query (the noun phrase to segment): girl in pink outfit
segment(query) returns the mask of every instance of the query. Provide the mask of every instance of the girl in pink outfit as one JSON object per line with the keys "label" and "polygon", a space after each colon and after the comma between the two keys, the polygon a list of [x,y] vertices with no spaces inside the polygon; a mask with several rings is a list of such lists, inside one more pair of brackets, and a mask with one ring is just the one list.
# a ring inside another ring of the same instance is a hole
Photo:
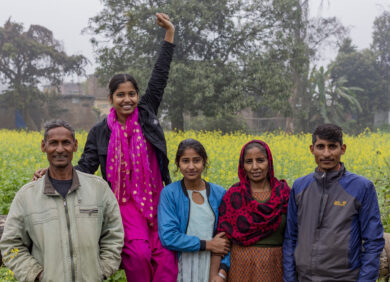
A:
{"label": "girl in pink outfit", "polygon": [[[146,282],[155,281],[177,281],[177,262],[175,253],[162,247],[157,230],[157,209],[160,193],[163,187],[163,181],[166,185],[171,182],[169,174],[166,142],[163,131],[157,119],[157,113],[167,81],[174,48],[174,27],[166,14],[156,13],[157,24],[166,30],[165,39],[162,44],[160,52],[144,95],[140,98],[137,82],[131,75],[125,74],[114,75],[109,83],[109,100],[113,106],[107,118],[97,124],[90,130],[82,156],[75,168],[81,171],[93,174],[100,165],[103,178],[108,181],[119,203],[125,234],[125,238],[122,253],[122,265],[126,273],[128,281]],[[35,173],[36,178],[45,171],[39,171]]]}

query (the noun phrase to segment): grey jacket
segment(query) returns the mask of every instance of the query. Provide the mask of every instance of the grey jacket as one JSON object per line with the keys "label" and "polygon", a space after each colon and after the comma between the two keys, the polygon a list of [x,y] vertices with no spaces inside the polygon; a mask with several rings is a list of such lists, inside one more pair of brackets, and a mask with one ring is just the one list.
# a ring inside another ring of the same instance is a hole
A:
{"label": "grey jacket", "polygon": [[20,281],[34,281],[39,273],[43,270],[42,281],[102,281],[104,277],[110,277],[119,267],[124,235],[121,217],[117,201],[107,183],[99,177],[73,170],[73,179],[71,188],[65,199],[55,190],[47,176],[23,186],[17,193],[12,203],[0,244],[0,248],[6,265],[13,271],[16,279]]}
{"label": "grey jacket", "polygon": [[284,281],[375,281],[378,276],[380,254],[384,246],[383,231],[375,188],[372,182],[361,176],[346,171],[343,163],[339,171],[325,173],[319,171],[296,180],[291,191],[287,216],[287,223],[283,248]]}

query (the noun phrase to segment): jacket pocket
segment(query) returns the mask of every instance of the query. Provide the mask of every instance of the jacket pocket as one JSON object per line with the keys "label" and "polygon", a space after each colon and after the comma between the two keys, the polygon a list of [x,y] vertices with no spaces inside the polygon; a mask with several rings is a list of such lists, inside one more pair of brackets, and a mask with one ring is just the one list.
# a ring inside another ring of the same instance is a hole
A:
{"label": "jacket pocket", "polygon": [[30,218],[31,224],[34,225],[46,223],[54,220],[58,220],[57,210],[49,210],[47,211],[39,212],[30,214],[29,216]]}
{"label": "jacket pocket", "polygon": [[81,217],[97,217],[99,213],[99,209],[96,207],[80,207],[78,212],[78,216]]}

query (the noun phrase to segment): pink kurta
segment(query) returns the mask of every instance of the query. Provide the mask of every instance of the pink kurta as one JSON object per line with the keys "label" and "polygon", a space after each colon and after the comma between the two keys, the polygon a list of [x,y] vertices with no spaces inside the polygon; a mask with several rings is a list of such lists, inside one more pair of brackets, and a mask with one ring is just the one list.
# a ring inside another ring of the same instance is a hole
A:
{"label": "pink kurta", "polygon": [[[177,281],[177,262],[175,253],[162,247],[161,243],[158,236],[157,225],[157,218],[150,224],[137,208],[134,201],[130,200],[129,202],[120,202],[120,208],[125,234],[125,239],[122,254],[122,264],[125,270],[128,281],[146,282],[155,281]],[[147,140],[147,151],[150,164],[151,165],[152,185],[156,185],[154,191],[159,191],[153,194],[153,209],[157,209],[160,192],[163,187],[160,170],[155,152],[152,145]]]}

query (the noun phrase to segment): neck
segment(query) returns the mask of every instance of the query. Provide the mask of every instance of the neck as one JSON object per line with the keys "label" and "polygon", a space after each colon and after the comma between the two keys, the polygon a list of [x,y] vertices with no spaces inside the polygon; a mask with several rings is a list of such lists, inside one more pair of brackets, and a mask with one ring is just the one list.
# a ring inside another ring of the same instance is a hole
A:
{"label": "neck", "polygon": [[192,180],[187,180],[189,179],[184,178],[184,183],[187,190],[199,190],[197,191],[204,190],[205,188],[205,182],[200,178]]}
{"label": "neck", "polygon": [[259,182],[253,182],[251,181],[250,183],[252,191],[253,192],[261,192],[270,191],[271,189],[270,184],[268,180],[269,179],[264,179],[263,181]]}
{"label": "neck", "polygon": [[56,180],[71,180],[73,175],[73,167],[71,164],[64,168],[59,168],[52,166],[49,167],[49,171],[50,177]]}

